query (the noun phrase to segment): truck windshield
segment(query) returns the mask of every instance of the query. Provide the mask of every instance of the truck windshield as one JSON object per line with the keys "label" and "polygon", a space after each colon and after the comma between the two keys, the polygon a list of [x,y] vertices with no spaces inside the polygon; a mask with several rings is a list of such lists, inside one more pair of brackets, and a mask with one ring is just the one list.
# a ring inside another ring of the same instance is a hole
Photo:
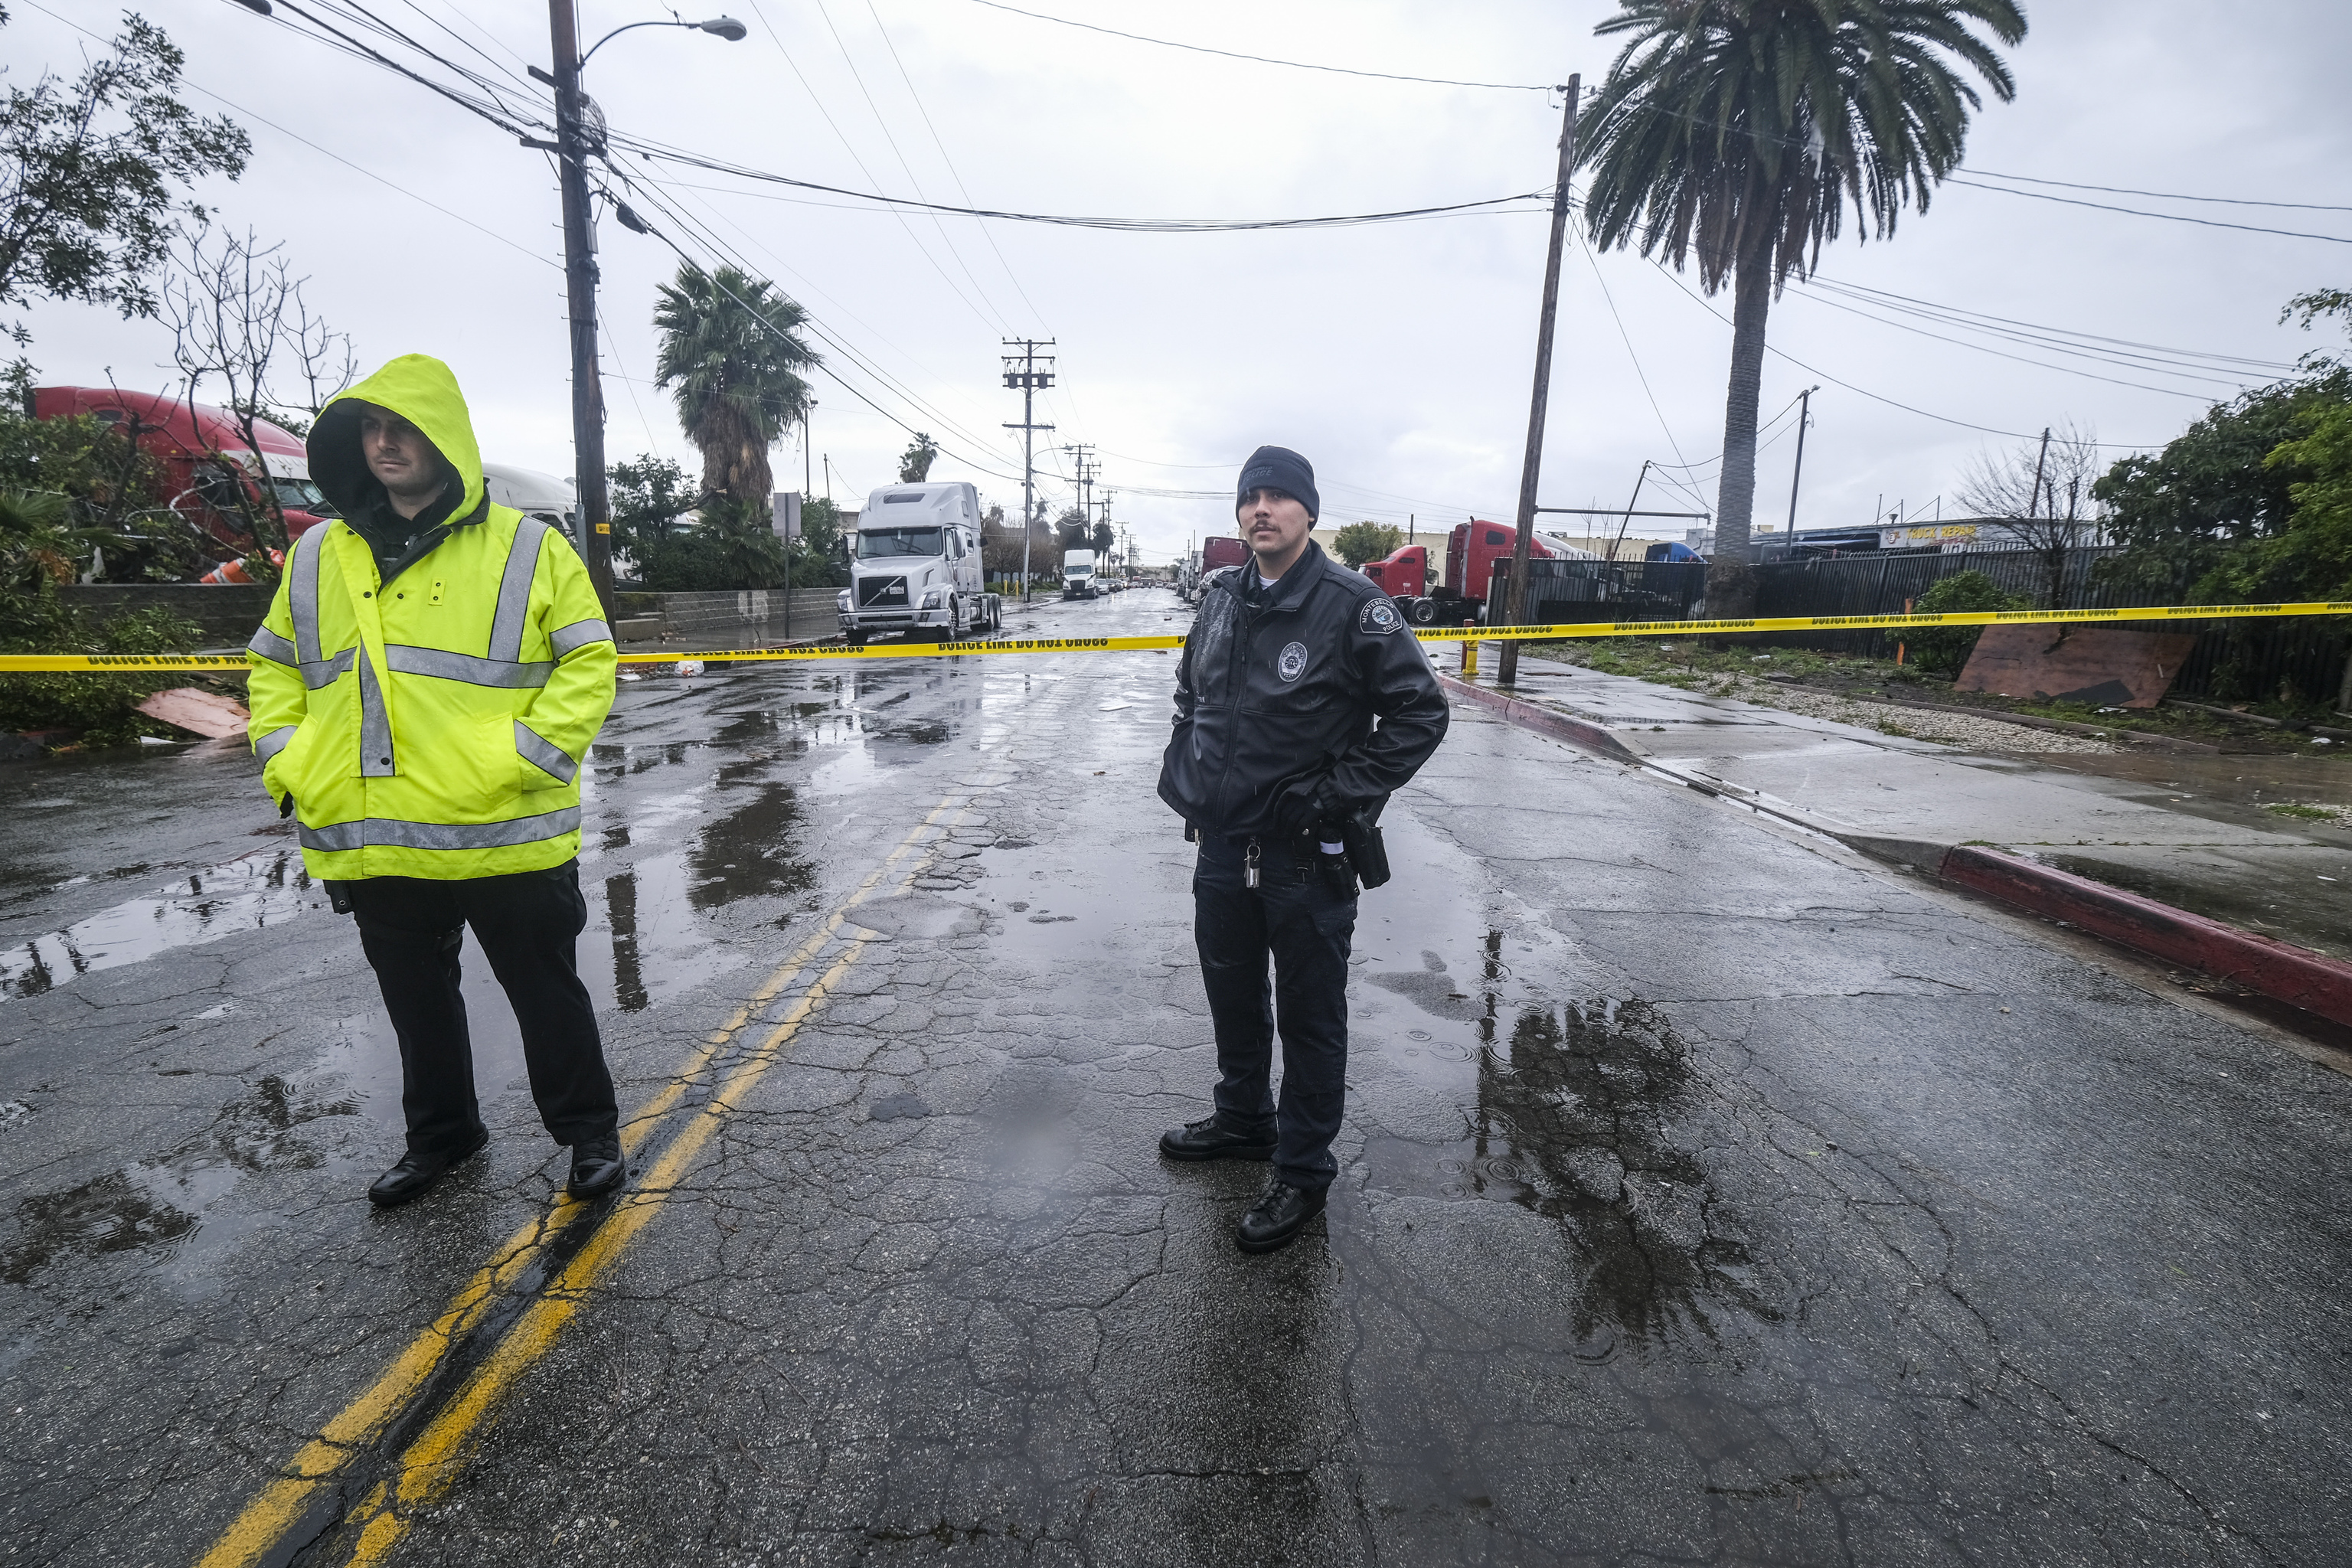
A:
{"label": "truck windshield", "polygon": [[1087,576],[1092,574],[1092,566],[1086,563],[1073,563],[1067,567],[1067,574],[1073,576]]}
{"label": "truck windshield", "polygon": [[279,505],[284,508],[319,514],[331,513],[333,510],[318,486],[308,479],[276,477],[270,479]]}
{"label": "truck windshield", "polygon": [[915,556],[940,556],[943,551],[942,529],[933,527],[887,530],[861,530],[856,536],[856,552],[859,559]]}

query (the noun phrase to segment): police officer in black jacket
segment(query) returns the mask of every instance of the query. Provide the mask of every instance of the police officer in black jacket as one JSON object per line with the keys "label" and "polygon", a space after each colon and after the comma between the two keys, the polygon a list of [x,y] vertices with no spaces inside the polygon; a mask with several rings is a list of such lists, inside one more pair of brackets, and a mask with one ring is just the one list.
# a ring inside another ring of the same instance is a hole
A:
{"label": "police officer in black jacket", "polygon": [[[1448,707],[1423,650],[1378,584],[1329,561],[1308,535],[1319,508],[1311,465],[1295,451],[1264,446],[1244,465],[1238,486],[1237,518],[1255,561],[1211,574],[1178,669],[1174,727],[1158,790],[1200,843],[1194,879],[1196,938],[1219,1055],[1213,1115],[1164,1133],[1160,1151],[1174,1160],[1273,1159],[1273,1181],[1236,1230],[1241,1248],[1259,1253],[1286,1246],[1322,1207],[1338,1167],[1329,1149],[1341,1121],[1347,1049],[1346,987],[1359,871],[1346,852],[1353,833],[1360,859],[1381,805],[1433,752],[1447,729]],[[1268,1089],[1277,1015],[1285,1062],[1279,1107]]]}

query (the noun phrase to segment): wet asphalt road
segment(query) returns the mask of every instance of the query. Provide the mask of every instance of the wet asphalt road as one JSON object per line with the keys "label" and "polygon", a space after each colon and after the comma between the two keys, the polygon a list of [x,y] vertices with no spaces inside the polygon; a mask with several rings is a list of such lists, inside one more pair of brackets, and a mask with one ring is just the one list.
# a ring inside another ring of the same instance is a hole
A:
{"label": "wet asphalt road", "polygon": [[[478,962],[467,972],[492,1147],[418,1205],[373,1214],[362,1187],[399,1150],[396,1060],[351,927],[322,908],[236,750],[9,765],[0,784],[0,1563],[192,1564],[261,1496],[284,1506],[230,1537],[252,1562],[432,1563],[2315,1563],[2345,1561],[2352,1384],[2342,1281],[2352,1185],[2352,1085],[2255,1035],[2169,1004],[2020,930],[1643,777],[1461,710],[1447,745],[1388,816],[1396,882],[1363,900],[1344,1169],[1327,1220],[1286,1253],[1245,1258],[1228,1237],[1263,1169],[1162,1165],[1156,1131],[1201,1111],[1213,1066],[1189,930],[1188,846],[1152,793],[1173,656],[1133,654],[802,667],[629,683],[595,754],[583,874],[593,909],[582,964],[602,1003],[625,1109],[645,1104],[635,1197],[578,1213],[553,1197],[565,1165],[531,1113],[511,1020]],[[1039,633],[1181,630],[1166,594],[1039,612]],[[397,1365],[417,1371],[374,1432],[348,1413]],[[481,1315],[429,1331],[479,1268],[505,1258]]]}

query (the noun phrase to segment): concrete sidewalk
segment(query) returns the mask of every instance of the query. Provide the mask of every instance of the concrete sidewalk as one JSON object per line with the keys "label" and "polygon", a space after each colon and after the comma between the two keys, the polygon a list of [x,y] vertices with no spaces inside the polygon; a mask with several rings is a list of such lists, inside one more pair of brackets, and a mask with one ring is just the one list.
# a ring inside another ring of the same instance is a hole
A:
{"label": "concrete sidewalk", "polygon": [[[1934,870],[1955,846],[1992,846],[2027,860],[2340,960],[2352,960],[2352,827],[2276,816],[2264,805],[2352,800],[2352,762],[2275,754],[2190,755],[2092,748],[2066,737],[1985,721],[1966,721],[2000,750],[1961,747],[1523,656],[1515,698],[1574,723],[1563,738],[1822,832],[1877,857]],[[1907,730],[1932,717],[1896,707],[1855,703]],[[1492,689],[1491,656],[1478,683]]]}

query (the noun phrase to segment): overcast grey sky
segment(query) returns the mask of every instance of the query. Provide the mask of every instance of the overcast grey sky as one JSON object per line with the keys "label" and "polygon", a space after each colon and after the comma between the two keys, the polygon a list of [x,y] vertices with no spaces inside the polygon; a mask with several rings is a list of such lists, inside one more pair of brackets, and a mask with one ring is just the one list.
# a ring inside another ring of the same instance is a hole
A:
{"label": "overcast grey sky", "polygon": [[[972,478],[990,500],[1018,501],[1017,396],[1000,385],[1000,338],[1055,337],[1060,384],[1040,406],[1059,441],[1091,443],[1150,560],[1233,525],[1230,502],[1145,496],[1142,489],[1229,491],[1240,459],[1261,441],[1295,446],[1317,464],[1327,523],[1511,515],[1525,431],[1546,222],[1534,208],[1321,231],[1134,234],[901,213],[626,158],[691,224],[663,223],[704,256],[698,226],[797,300],[867,367],[831,359],[876,404],[947,444],[934,478]],[[632,31],[595,58],[586,80],[616,132],[831,185],[994,209],[1125,217],[1266,217],[1389,211],[1535,192],[1549,183],[1559,116],[1556,94],[1388,81],[1259,65],[1126,41],[963,0],[726,0],[751,30],[739,44],[677,28]],[[319,309],[354,335],[364,365],[419,351],[450,361],[467,393],[487,458],[572,471],[557,193],[547,158],[421,88],[223,0],[163,0],[144,10],[185,49],[198,103],[245,123],[257,146],[245,179],[207,189],[225,224],[285,241]],[[2352,58],[2352,8],[2336,0],[2078,0],[2031,6],[2014,104],[1989,104],[1969,137],[1970,169],[2180,195],[2352,206],[2342,62]],[[2279,363],[2338,342],[2276,324],[2290,294],[2352,280],[2352,246],[2165,221],[1950,184],[1886,243],[1843,241],[1822,257],[1822,279],[2039,326]],[[1796,286],[1773,314],[1767,368],[1767,416],[1818,382],[1799,524],[1864,524],[1880,504],[1924,514],[1981,446],[2069,418],[2121,446],[2160,443],[2262,369],[2218,382],[2116,365],[1909,317],[1953,343],[1853,314],[1853,296]],[[1730,331],[1682,282],[1636,256],[1571,249],[1566,267],[1543,489],[1547,505],[1622,504],[1644,458],[1688,466],[1689,489],[1651,489],[1644,506],[1712,508]],[[1024,9],[1191,44],[1367,70],[1535,85],[1604,76],[1615,48],[1591,32],[1613,5],[1021,1]],[[601,226],[610,454],[693,457],[667,395],[651,385],[653,292],[676,257],[609,219]],[[29,314],[45,382],[168,385],[169,342],[159,325],[53,304]],[[545,6],[519,0],[367,0],[377,14],[481,70],[548,62]],[[906,431],[820,379],[815,483],[850,503],[892,479]],[[19,0],[1,43],[12,79],[74,68],[115,13],[89,0]],[[2051,195],[2352,238],[2352,213],[2204,204],[2053,189]],[[1759,521],[1784,514],[1795,445],[1782,418],[1759,458]],[[583,37],[664,14],[656,5],[583,0]],[[1066,494],[1067,457],[1040,459],[1048,491]],[[781,484],[803,466],[796,442],[774,452]]]}

